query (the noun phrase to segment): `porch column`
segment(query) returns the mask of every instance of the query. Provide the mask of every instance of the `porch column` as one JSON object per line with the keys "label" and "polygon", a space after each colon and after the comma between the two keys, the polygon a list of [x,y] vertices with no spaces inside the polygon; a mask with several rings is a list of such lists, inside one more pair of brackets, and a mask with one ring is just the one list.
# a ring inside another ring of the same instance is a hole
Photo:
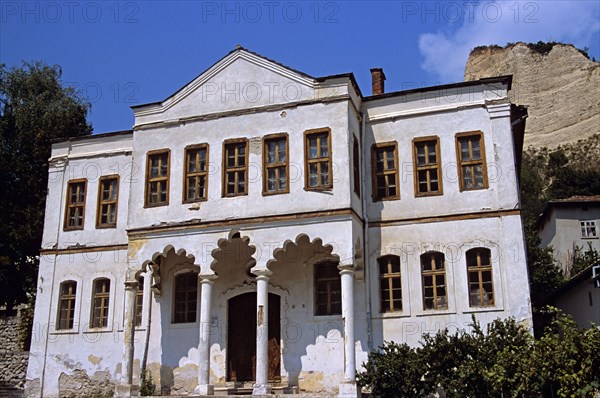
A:
{"label": "porch column", "polygon": [[342,316],[344,332],[344,380],[339,387],[339,398],[361,397],[360,389],[356,383],[355,339],[354,334],[354,270],[353,265],[339,265],[338,268],[340,270],[341,280],[342,304]]}
{"label": "porch column", "polygon": [[214,386],[209,384],[210,370],[210,348],[211,308],[212,290],[214,282],[213,280],[217,278],[217,274],[199,274],[201,288],[200,317],[199,344],[198,349],[199,353],[198,374],[198,385],[194,393],[201,395],[214,395]]}
{"label": "porch column", "polygon": [[134,331],[135,298],[138,284],[136,280],[125,282],[125,315],[123,339],[123,348],[122,377],[121,384],[116,386],[115,395],[119,397],[124,397],[137,396],[137,386],[132,386],[134,348]]}
{"label": "porch column", "polygon": [[257,275],[257,304],[256,357],[256,383],[253,387],[253,395],[263,395],[271,393],[271,385],[268,384],[268,289],[269,277],[272,273],[271,270],[266,269],[252,270],[253,274]]}

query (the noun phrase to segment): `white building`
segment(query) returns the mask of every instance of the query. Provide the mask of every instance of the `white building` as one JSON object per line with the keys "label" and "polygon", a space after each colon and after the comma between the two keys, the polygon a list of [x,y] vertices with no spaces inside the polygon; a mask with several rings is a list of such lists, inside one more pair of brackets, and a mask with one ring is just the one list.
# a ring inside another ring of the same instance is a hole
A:
{"label": "white building", "polygon": [[549,246],[553,247],[553,253],[559,265],[565,274],[569,275],[577,254],[585,254],[594,250],[600,253],[600,234],[597,229],[600,222],[600,195],[593,195],[589,196],[574,196],[569,198],[552,200],[547,203],[537,223],[537,229],[541,247]]}
{"label": "white building", "polygon": [[135,393],[141,366],[147,367],[163,394],[225,394],[251,388],[254,393],[305,392],[358,396],[355,374],[371,349],[391,340],[417,345],[423,333],[467,327],[473,313],[481,323],[512,316],[530,326],[531,314],[516,172],[522,144],[525,111],[508,103],[509,76],[383,94],[384,71],[372,69],[374,96],[363,96],[352,74],[315,78],[238,47],[164,101],[134,107],[134,130],[74,139],[53,144],[32,348],[28,371],[28,395],[50,397],[82,394],[86,391],[116,388],[121,395]]}

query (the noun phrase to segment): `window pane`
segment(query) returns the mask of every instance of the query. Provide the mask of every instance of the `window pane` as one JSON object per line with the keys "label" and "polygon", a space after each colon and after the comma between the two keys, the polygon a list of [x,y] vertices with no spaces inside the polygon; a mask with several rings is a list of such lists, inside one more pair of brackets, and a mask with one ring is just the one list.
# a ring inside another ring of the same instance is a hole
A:
{"label": "window pane", "polygon": [[278,141],[278,158],[279,162],[283,162],[287,161],[286,156],[285,144],[286,140],[284,139],[282,139]]}
{"label": "window pane", "polygon": [[320,163],[321,169],[321,185],[328,185],[329,183],[329,166],[328,162],[322,162]]}
{"label": "window pane", "polygon": [[272,163],[276,162],[276,142],[274,141],[269,141],[267,145],[267,161],[268,163]]}
{"label": "window pane", "polygon": [[329,156],[328,144],[327,135],[323,135],[325,134],[319,136],[320,138],[320,157],[325,157]]}
{"label": "window pane", "polygon": [[424,165],[426,164],[425,155],[425,146],[422,144],[417,144],[417,165]]}

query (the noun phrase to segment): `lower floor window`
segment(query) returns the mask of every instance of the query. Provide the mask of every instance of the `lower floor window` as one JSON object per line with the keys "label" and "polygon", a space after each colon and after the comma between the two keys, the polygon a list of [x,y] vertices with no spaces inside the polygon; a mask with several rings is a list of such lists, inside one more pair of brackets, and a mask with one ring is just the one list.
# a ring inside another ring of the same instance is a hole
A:
{"label": "lower floor window", "polygon": [[341,314],[341,277],[336,263],[330,262],[326,262],[315,265],[315,315],[337,315]]}
{"label": "lower floor window", "polygon": [[423,295],[424,309],[429,310],[434,309],[439,310],[448,308],[447,288],[446,283],[445,258],[444,254],[439,252],[429,252],[421,255],[421,262],[423,285]]}
{"label": "lower floor window", "polygon": [[59,312],[57,329],[72,329],[74,325],[74,320],[76,297],[77,282],[73,281],[66,281],[60,284]]}
{"label": "lower floor window", "polygon": [[400,261],[400,257],[393,255],[389,255],[378,258],[378,260],[380,271],[381,312],[385,312],[402,311],[402,291],[401,284]]}
{"label": "lower floor window", "polygon": [[187,323],[196,321],[197,303],[198,277],[196,273],[187,272],[187,273],[180,274],[175,277],[174,296],[174,312],[173,323]]}
{"label": "lower floor window", "polygon": [[468,277],[469,299],[469,303],[470,307],[494,306],[494,298],[491,259],[491,253],[489,249],[483,248],[476,248],[467,251],[466,256]]}
{"label": "lower floor window", "polygon": [[110,280],[106,278],[95,279],[93,283],[93,306],[91,322],[91,327],[94,328],[107,327],[108,323],[109,302],[110,294]]}

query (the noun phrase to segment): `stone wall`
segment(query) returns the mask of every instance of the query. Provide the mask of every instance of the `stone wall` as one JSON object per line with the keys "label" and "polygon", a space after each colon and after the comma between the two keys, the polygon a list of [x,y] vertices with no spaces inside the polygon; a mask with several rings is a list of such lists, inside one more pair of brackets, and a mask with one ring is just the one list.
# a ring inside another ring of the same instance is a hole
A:
{"label": "stone wall", "polygon": [[3,309],[0,312],[0,397],[19,397],[24,395],[22,394],[25,382],[29,353],[22,350],[19,332],[19,319],[17,310],[10,312]]}

